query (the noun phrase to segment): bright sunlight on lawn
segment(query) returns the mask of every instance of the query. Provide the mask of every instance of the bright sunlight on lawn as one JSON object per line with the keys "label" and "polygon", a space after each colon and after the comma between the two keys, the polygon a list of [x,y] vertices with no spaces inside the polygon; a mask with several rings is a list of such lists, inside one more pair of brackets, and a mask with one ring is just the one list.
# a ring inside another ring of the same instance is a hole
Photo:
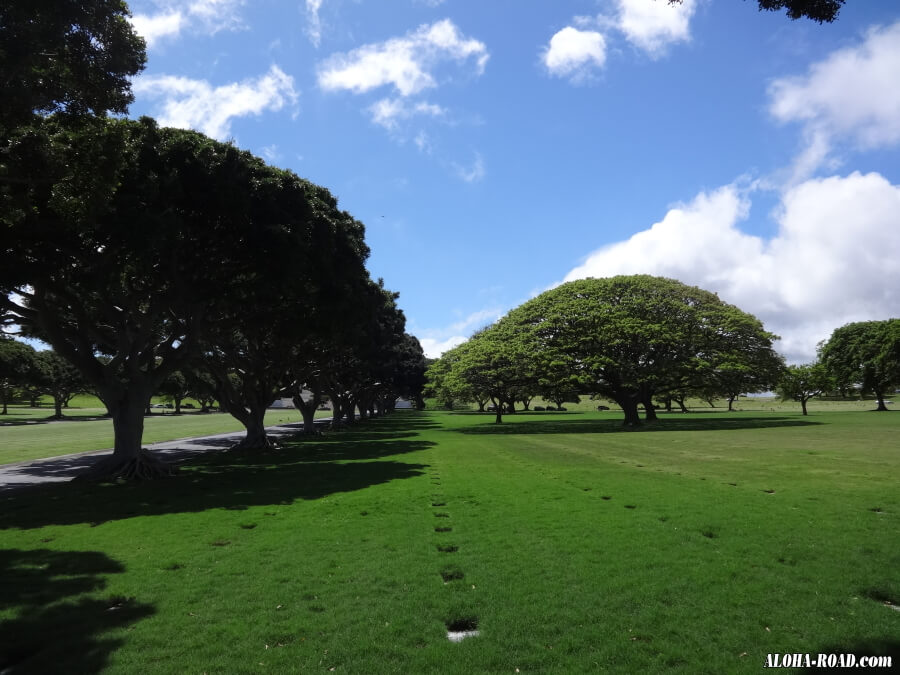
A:
{"label": "bright sunlight on lawn", "polygon": [[[0,642],[14,672],[294,672],[308,670],[363,673],[584,672],[607,669],[622,672],[758,672],[771,652],[898,654],[900,587],[900,460],[895,445],[900,418],[892,413],[826,412],[803,418],[797,412],[669,415],[644,431],[623,432],[618,413],[520,413],[495,426],[489,414],[400,412],[346,431],[290,443],[273,454],[227,453],[194,459],[172,481],[98,486],[63,484],[5,493],[0,521],[3,533]],[[445,637],[449,624],[477,629],[481,635],[453,644]]]}

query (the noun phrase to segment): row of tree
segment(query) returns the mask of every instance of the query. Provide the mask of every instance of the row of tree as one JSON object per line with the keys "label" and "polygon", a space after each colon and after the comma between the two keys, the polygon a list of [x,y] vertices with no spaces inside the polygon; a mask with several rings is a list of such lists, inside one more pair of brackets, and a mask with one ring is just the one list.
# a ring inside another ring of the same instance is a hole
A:
{"label": "row of tree", "polygon": [[[286,171],[265,165],[261,159],[191,131],[159,128],[153,120],[97,119],[74,127],[53,116],[32,124],[44,134],[40,157],[43,178],[6,186],[6,195],[25,208],[6,226],[7,243],[0,252],[0,301],[7,322],[16,323],[24,334],[48,342],[60,356],[75,367],[107,406],[115,427],[115,453],[101,473],[146,475],[166,470],[140,451],[144,412],[151,397],[174,372],[199,373],[219,404],[247,426],[247,447],[267,446],[263,420],[266,408],[280,395],[292,395],[309,426],[321,396],[329,395],[337,418],[386,409],[399,394],[417,395],[424,359],[418,341],[405,333],[405,317],[396,304],[397,295],[368,277],[363,225],[343,210],[328,191]],[[101,188],[72,189],[72,182],[106,176]]]}
{"label": "row of tree", "polygon": [[[766,331],[758,319],[720,300],[715,294],[665,278],[637,275],[569,282],[528,301],[428,366],[428,393],[447,406],[457,402],[476,402],[482,411],[490,400],[498,423],[520,403],[526,407],[534,395],[559,404],[585,394],[614,401],[622,408],[627,426],[640,425],[639,410],[642,406],[647,420],[655,419],[656,404],[679,403],[683,411],[686,397],[726,397],[730,405],[741,394],[780,388],[784,396],[793,397],[791,381],[802,367],[787,367],[772,346],[776,336]],[[815,367],[844,389],[856,386],[875,392],[881,400],[890,386],[900,385],[900,321],[856,323],[838,330],[821,351],[824,365]]]}
{"label": "row of tree", "polygon": [[0,70],[6,95],[0,116],[0,317],[27,337],[41,339],[77,371],[107,407],[114,423],[115,451],[95,472],[99,476],[154,476],[170,470],[141,450],[143,416],[152,395],[179,372],[207,390],[247,428],[246,446],[266,447],[263,419],[267,407],[277,396],[292,395],[309,428],[319,399],[329,395],[338,420],[389,408],[399,393],[416,396],[422,384],[423,356],[418,341],[405,333],[405,320],[394,293],[369,277],[363,224],[339,207],[329,191],[234,147],[192,131],[161,128],[149,117],[134,121],[106,116],[125,112],[131,99],[130,79],[144,67],[146,46],[130,25],[124,1],[63,2],[37,6],[16,0],[0,8]]}
{"label": "row of tree", "polygon": [[819,346],[817,360],[812,363],[787,367],[778,382],[777,390],[782,397],[800,402],[803,414],[807,415],[807,401],[828,392],[835,392],[843,396],[854,395],[873,395],[877,402],[877,411],[886,411],[885,397],[900,385],[900,319],[851,323],[835,330],[830,338]]}

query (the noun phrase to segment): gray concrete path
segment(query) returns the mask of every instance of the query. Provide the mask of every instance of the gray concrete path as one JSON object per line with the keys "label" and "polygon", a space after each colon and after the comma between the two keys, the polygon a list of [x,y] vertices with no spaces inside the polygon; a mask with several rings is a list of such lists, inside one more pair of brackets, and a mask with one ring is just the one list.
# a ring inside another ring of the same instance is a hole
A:
{"label": "gray concrete path", "polygon": [[[99,460],[102,456],[111,454],[112,449],[106,449],[9,464],[0,466],[0,494],[33,485],[70,480]],[[169,462],[177,463],[203,453],[221,451],[229,448],[242,439],[246,433],[241,431],[194,438],[187,438],[151,444],[144,446]],[[302,430],[302,422],[266,427],[267,435],[276,439],[297,434]],[[315,419],[316,426],[331,422],[331,417]]]}

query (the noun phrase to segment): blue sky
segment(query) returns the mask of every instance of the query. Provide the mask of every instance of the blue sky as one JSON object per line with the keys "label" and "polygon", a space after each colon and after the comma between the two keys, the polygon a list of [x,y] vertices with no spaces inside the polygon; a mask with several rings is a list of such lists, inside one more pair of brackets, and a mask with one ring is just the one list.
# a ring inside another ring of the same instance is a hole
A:
{"label": "blue sky", "polygon": [[757,316],[783,338],[779,346],[792,362],[812,359],[816,343],[844,322],[900,316],[900,12],[894,3],[849,1],[834,24],[824,26],[758,10],[754,0],[686,0],[678,7],[659,0],[545,2],[440,0],[133,0],[135,28],[148,39],[148,69],[136,79],[131,116],[151,115],[168,125],[193,128],[238,145],[326,187],[367,227],[371,273],[399,292],[410,330],[433,356],[530,297],[566,279],[627,273],[661,274],[706,288]]}

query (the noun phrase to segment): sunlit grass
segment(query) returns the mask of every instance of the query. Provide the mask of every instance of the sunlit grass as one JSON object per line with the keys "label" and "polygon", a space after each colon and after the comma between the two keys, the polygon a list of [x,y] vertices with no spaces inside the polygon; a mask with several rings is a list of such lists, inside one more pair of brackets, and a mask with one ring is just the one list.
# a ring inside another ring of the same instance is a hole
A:
{"label": "sunlit grass", "polygon": [[[49,664],[69,672],[300,672],[305,670],[370,673],[577,672],[758,672],[771,652],[897,653],[899,613],[884,604],[900,602],[900,457],[895,449],[900,416],[888,413],[666,415],[653,431],[623,432],[615,413],[510,416],[501,426],[482,415],[408,412],[318,439],[297,441],[276,454],[226,454],[195,459],[176,479],[151,484],[106,486],[56,485],[4,496],[0,513],[3,542],[0,642],[25,673]],[[453,645],[446,638],[447,625],[477,626],[481,635]]]}

